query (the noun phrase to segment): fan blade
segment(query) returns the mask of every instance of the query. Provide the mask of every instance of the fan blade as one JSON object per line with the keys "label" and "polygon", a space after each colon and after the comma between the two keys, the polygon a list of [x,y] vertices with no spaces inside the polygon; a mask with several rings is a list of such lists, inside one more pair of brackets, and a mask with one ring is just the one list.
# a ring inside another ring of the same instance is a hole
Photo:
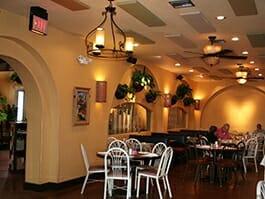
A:
{"label": "fan blade", "polygon": [[204,56],[203,55],[203,53],[191,51],[183,51],[186,53],[196,54]]}
{"label": "fan blade", "polygon": [[261,79],[259,80],[264,80],[264,77],[247,77],[247,79],[252,79],[256,80],[254,79],[258,80]]}
{"label": "fan blade", "polygon": [[243,60],[247,59],[247,56],[243,56],[229,55],[216,55],[221,58],[232,59],[243,59]]}

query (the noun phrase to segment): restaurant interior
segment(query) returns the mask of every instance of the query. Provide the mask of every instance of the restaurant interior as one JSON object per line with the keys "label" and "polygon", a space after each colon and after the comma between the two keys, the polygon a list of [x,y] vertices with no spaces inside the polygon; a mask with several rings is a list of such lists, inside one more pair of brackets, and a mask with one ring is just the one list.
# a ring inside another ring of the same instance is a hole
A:
{"label": "restaurant interior", "polygon": [[[145,143],[153,143],[164,141],[175,149],[172,164],[175,168],[174,172],[184,172],[184,160],[181,146],[191,137],[199,137],[207,134],[210,126],[222,127],[227,122],[230,126],[229,131],[235,140],[248,139],[258,123],[264,126],[265,72],[265,30],[264,26],[265,0],[251,0],[244,2],[237,0],[216,1],[182,0],[153,1],[143,0],[104,0],[97,2],[90,0],[12,0],[0,0],[0,18],[1,22],[0,35],[0,113],[5,112],[4,106],[8,104],[15,107],[16,115],[8,122],[1,117],[0,153],[8,150],[8,173],[18,173],[23,175],[22,186],[31,190],[47,190],[74,183],[79,193],[86,172],[80,146],[84,144],[91,165],[102,164],[103,160],[96,153],[107,149],[109,136],[121,140],[136,138]],[[250,168],[250,173],[243,187],[249,182],[253,198],[256,190],[256,183],[263,178],[263,168],[259,165],[262,157],[258,158],[259,171],[255,174],[255,169]],[[170,175],[173,198],[177,198],[175,190],[181,182],[179,178],[175,183]],[[16,149],[11,146],[18,145],[23,148],[23,154],[16,157]],[[19,99],[19,92],[23,92],[23,97]],[[104,26],[104,32],[98,29]]]}

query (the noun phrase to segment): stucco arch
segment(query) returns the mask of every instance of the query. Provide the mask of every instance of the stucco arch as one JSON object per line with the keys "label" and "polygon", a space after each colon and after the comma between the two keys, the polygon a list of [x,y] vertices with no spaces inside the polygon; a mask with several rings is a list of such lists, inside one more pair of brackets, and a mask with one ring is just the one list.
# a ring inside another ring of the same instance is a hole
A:
{"label": "stucco arch", "polygon": [[265,106],[258,106],[264,103],[265,97],[265,92],[261,89],[257,87],[253,87],[249,85],[231,85],[233,86],[226,87],[214,93],[205,104],[202,110],[201,117],[201,127],[207,129],[211,125],[215,125],[220,126],[224,123],[228,122],[231,126],[231,131],[236,131],[240,133],[248,132],[252,132],[258,122],[263,123],[264,119],[262,114],[265,110]]}
{"label": "stucco arch", "polygon": [[57,181],[58,177],[59,152],[58,137],[59,131],[58,98],[54,82],[46,63],[38,53],[28,44],[16,38],[4,36],[0,36],[0,40],[1,44],[0,49],[0,57],[11,65],[18,74],[22,80],[26,95],[26,116],[28,124],[27,131],[27,146],[26,157],[25,180],[28,183],[40,184],[47,182]]}

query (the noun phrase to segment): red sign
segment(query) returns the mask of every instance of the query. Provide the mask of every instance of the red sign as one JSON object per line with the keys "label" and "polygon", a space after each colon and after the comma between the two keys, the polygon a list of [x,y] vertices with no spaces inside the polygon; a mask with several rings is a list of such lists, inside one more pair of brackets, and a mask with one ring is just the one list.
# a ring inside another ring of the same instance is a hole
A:
{"label": "red sign", "polygon": [[32,29],[31,29],[32,31],[40,34],[47,35],[47,29],[48,21],[35,15],[33,17]]}

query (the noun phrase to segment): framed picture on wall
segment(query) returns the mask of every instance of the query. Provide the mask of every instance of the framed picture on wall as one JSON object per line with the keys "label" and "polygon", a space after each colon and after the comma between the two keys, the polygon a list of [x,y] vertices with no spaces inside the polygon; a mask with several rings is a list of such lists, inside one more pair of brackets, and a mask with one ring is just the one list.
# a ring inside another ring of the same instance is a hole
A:
{"label": "framed picture on wall", "polygon": [[78,87],[74,87],[73,98],[73,125],[85,125],[89,124],[89,101],[90,97],[89,93],[90,89],[88,88]]}

